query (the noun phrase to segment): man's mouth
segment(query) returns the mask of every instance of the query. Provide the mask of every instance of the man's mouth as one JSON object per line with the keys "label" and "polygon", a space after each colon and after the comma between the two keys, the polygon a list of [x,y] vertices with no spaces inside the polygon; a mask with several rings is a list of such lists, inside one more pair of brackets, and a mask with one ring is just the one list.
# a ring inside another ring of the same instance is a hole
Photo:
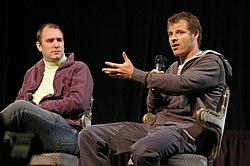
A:
{"label": "man's mouth", "polygon": [[175,50],[179,48],[179,44],[173,44],[172,47],[173,50]]}
{"label": "man's mouth", "polygon": [[61,51],[52,51],[53,54],[57,54],[61,53]]}

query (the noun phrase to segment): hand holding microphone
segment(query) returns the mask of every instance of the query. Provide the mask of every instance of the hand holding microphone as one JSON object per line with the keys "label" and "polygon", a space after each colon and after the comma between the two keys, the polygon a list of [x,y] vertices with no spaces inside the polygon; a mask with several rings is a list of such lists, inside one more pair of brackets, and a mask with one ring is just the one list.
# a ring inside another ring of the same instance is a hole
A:
{"label": "hand holding microphone", "polygon": [[156,55],[155,60],[155,69],[159,71],[162,71],[163,69],[164,62],[163,57],[162,55]]}
{"label": "hand holding microphone", "polygon": [[156,55],[155,60],[155,69],[152,70],[151,73],[156,74],[164,74],[165,61],[163,56],[161,55]]}

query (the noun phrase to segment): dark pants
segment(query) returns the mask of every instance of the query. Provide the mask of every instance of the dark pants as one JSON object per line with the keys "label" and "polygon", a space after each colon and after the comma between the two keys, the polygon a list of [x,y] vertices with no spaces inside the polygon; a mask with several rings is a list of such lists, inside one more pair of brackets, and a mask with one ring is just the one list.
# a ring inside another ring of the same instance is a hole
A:
{"label": "dark pants", "polygon": [[139,123],[127,122],[121,122],[117,123],[113,123],[94,125],[85,128],[79,133],[78,142],[80,149],[80,153],[79,166],[110,166],[110,154],[114,154],[131,153],[132,159],[135,165],[142,166],[153,165],[157,166],[160,165],[160,161],[163,157],[167,157],[173,154],[186,152],[193,153],[196,151],[196,147],[194,143],[183,137],[181,135],[178,131],[177,127],[173,125],[169,126],[159,125],[151,125]]}

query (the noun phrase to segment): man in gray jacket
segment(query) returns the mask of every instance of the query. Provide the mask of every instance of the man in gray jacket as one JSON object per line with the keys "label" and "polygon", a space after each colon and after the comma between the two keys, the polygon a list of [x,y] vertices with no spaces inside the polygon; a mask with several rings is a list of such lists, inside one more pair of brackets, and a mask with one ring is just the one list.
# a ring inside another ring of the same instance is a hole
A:
{"label": "man in gray jacket", "polygon": [[171,65],[165,73],[161,71],[154,70],[147,72],[135,68],[124,51],[122,54],[124,60],[123,64],[108,62],[104,63],[111,67],[101,69],[111,77],[127,79],[140,83],[149,90],[147,98],[147,105],[148,111],[156,114],[156,121],[152,125],[140,123],[126,122],[121,122],[95,125],[87,127],[80,132],[78,141],[80,148],[80,158],[79,165],[95,166],[99,165],[103,166],[110,165],[109,156],[111,154],[131,153],[134,164],[143,166],[150,165],[160,165],[160,159],[179,153],[196,153],[198,149],[202,144],[205,136],[209,136],[209,132],[197,124],[195,118],[195,111],[201,107],[215,110],[219,102],[227,78],[232,76],[232,70],[230,65],[226,59],[220,54],[212,50],[202,51],[199,48],[202,36],[202,29],[199,20],[193,14],[186,12],[181,12],[175,14],[169,18],[167,27],[168,31],[169,42],[174,55],[179,57],[179,60]]}

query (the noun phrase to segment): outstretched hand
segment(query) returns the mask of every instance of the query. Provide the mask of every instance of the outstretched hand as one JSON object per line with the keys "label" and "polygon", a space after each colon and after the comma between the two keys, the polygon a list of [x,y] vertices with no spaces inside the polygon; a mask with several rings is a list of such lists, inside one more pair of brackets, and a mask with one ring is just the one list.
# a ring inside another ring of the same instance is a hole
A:
{"label": "outstretched hand", "polygon": [[133,71],[133,65],[127,56],[125,52],[122,53],[122,54],[124,61],[125,62],[121,64],[117,63],[109,62],[107,61],[104,63],[112,68],[103,68],[102,71],[107,74],[111,77],[117,78],[130,79],[131,79]]}

